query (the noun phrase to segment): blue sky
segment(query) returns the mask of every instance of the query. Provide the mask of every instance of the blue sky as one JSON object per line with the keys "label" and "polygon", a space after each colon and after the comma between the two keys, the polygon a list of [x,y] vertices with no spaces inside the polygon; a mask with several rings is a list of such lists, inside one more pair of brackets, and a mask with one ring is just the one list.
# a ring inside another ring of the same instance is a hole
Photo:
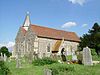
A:
{"label": "blue sky", "polygon": [[88,30],[91,29],[91,28],[95,22],[98,22],[100,25],[100,0],[0,0],[0,45],[9,45],[13,44],[14,41],[17,33],[20,26],[23,25],[24,20],[26,15],[26,12],[29,11],[30,13],[30,17],[32,25],[33,24],[37,24],[39,25],[62,30],[71,31],[76,32],[78,36],[82,36],[85,32],[86,34]]}

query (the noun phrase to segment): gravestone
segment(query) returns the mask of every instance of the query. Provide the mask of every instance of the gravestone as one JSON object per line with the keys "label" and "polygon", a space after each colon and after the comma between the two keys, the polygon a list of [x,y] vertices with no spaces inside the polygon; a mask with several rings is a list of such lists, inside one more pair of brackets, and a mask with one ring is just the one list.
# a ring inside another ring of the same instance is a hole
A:
{"label": "gravestone", "polygon": [[86,47],[87,48],[83,48],[83,64],[86,65],[93,65],[92,61],[92,57],[90,48]]}
{"label": "gravestone", "polygon": [[4,59],[2,52],[1,55],[1,57],[0,58],[2,62]]}
{"label": "gravestone", "polygon": [[44,75],[52,75],[52,71],[49,69],[44,69]]}
{"label": "gravestone", "polygon": [[7,59],[7,57],[5,53],[4,55],[4,61],[8,60]]}
{"label": "gravestone", "polygon": [[21,61],[19,52],[16,56],[16,68],[21,68]]}

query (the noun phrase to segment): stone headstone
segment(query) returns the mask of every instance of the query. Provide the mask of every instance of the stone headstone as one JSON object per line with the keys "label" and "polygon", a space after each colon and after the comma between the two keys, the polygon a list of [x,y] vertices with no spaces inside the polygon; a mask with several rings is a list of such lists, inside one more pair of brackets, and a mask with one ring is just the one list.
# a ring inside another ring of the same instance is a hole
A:
{"label": "stone headstone", "polygon": [[83,48],[83,64],[86,65],[93,65],[91,52],[90,48],[86,47],[87,48]]}
{"label": "stone headstone", "polygon": [[44,75],[52,75],[52,71],[49,69],[44,69]]}
{"label": "stone headstone", "polygon": [[4,55],[4,61],[8,60],[7,59],[7,57],[5,53]]}
{"label": "stone headstone", "polygon": [[1,60],[4,60],[3,54],[1,52],[1,58],[0,56]]}
{"label": "stone headstone", "polygon": [[16,56],[16,68],[21,68],[21,62],[20,55],[18,53]]}

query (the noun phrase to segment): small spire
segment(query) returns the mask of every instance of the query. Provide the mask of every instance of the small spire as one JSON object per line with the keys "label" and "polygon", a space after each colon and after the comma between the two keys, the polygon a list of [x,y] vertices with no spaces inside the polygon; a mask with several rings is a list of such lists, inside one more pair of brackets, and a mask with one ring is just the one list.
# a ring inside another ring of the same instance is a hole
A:
{"label": "small spire", "polygon": [[31,24],[30,19],[29,12],[27,10],[26,15],[23,25],[23,26],[25,30],[28,30],[29,25]]}

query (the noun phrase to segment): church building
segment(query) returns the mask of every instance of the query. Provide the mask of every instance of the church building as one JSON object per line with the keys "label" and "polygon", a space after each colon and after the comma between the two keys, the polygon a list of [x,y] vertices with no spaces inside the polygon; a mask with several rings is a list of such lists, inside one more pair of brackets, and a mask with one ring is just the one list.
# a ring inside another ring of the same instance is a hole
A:
{"label": "church building", "polygon": [[36,55],[40,58],[45,57],[50,57],[51,54],[60,54],[63,47],[65,51],[66,56],[67,55],[70,55],[76,51],[80,41],[79,37],[77,36],[75,32],[72,32],[60,30],[55,29],[41,26],[37,25],[31,24],[29,16],[29,14],[27,14],[24,22],[22,26],[20,27],[15,40],[15,48],[14,55],[17,55],[19,53],[22,57],[27,54],[29,53],[38,54]]}

